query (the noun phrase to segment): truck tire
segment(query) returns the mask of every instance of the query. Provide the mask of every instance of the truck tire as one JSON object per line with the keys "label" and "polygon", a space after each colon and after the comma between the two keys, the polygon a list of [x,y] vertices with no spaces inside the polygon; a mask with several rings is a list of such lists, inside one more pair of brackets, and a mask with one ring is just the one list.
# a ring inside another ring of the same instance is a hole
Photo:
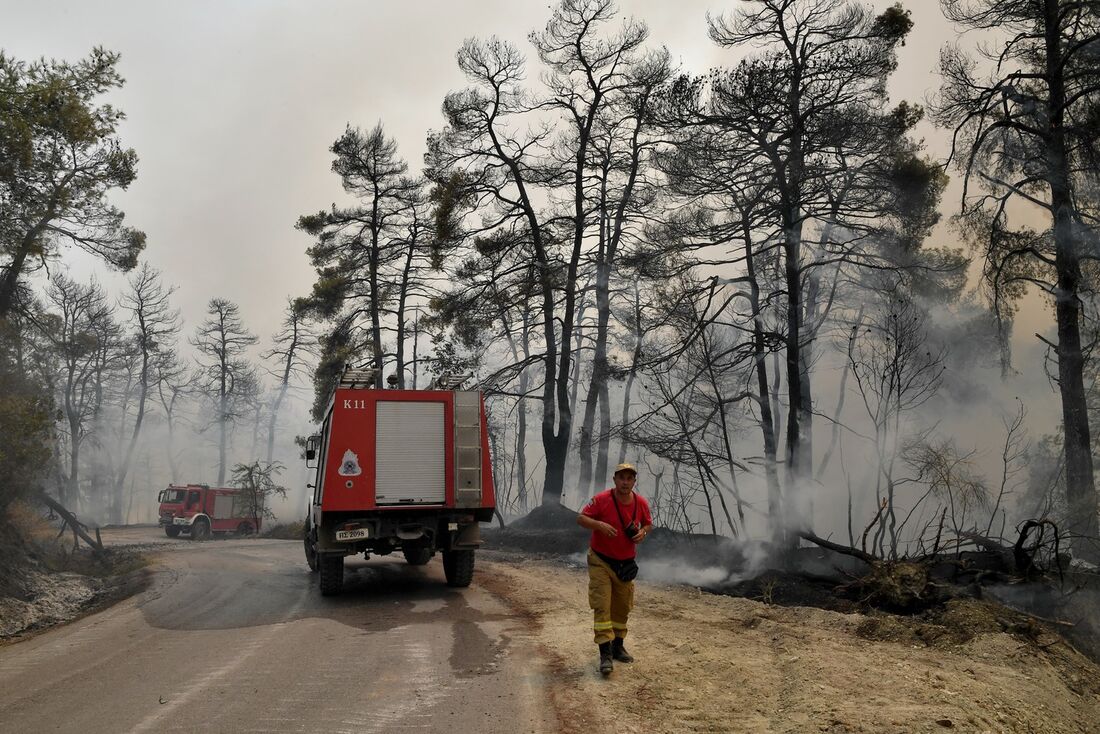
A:
{"label": "truck tire", "polygon": [[342,589],[344,566],[344,556],[333,554],[319,554],[318,560],[320,575],[320,588],[322,596],[332,596],[340,593]]}
{"label": "truck tire", "polygon": [[319,568],[318,556],[315,544],[315,538],[311,530],[306,530],[303,541],[306,561],[311,572],[317,572]]}
{"label": "truck tire", "polygon": [[210,535],[210,526],[208,521],[203,518],[195,520],[191,527],[190,534],[191,541],[203,541],[209,539]]}
{"label": "truck tire", "polygon": [[417,544],[411,545],[402,545],[402,552],[408,564],[415,566],[421,566],[427,564],[431,559],[433,555],[433,550],[429,545]]}
{"label": "truck tire", "polygon": [[165,533],[169,538],[175,538],[179,536],[181,531],[179,527],[174,525],[168,525],[164,527]]}
{"label": "truck tire", "polygon": [[467,587],[471,584],[474,568],[474,550],[443,550],[443,564],[447,585],[453,587]]}

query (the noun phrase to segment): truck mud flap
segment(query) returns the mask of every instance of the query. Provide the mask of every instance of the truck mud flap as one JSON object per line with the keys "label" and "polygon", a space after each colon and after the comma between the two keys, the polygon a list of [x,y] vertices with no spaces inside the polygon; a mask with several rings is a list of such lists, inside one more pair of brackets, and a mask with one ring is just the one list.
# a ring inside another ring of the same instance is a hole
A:
{"label": "truck mud flap", "polygon": [[458,530],[453,532],[451,540],[451,549],[475,549],[479,547],[481,543],[480,532],[480,527],[476,522],[462,527]]}

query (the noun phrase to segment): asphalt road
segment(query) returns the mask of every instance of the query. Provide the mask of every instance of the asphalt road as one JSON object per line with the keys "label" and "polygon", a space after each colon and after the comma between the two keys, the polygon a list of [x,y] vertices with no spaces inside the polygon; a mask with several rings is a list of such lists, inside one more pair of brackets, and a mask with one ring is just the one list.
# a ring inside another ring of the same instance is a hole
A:
{"label": "asphalt road", "polygon": [[405,732],[409,731],[498,732],[553,732],[556,726],[544,693],[542,668],[522,621],[475,583],[468,589],[447,588],[438,556],[425,567],[409,567],[400,556],[346,560],[344,593],[340,597],[322,598],[298,542],[256,539],[216,540],[203,543],[166,539],[156,527],[105,533],[106,543],[158,543],[155,573],[150,589],[105,611],[0,650],[0,732]]}

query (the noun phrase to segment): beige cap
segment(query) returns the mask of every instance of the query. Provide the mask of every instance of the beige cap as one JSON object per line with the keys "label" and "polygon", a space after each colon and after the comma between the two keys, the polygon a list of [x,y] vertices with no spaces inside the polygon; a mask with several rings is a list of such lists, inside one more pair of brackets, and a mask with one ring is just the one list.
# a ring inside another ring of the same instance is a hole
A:
{"label": "beige cap", "polygon": [[614,473],[617,474],[621,472],[630,472],[636,475],[638,473],[636,468],[633,464],[629,463],[622,463],[617,465]]}

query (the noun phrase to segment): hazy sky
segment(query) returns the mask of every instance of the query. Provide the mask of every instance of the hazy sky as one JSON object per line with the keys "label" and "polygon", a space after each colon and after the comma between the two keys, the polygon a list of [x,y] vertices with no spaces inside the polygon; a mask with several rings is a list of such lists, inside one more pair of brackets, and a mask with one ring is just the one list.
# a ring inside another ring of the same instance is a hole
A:
{"label": "hazy sky", "polygon": [[[140,155],[138,178],[129,191],[117,197],[131,224],[148,233],[146,259],[179,288],[175,298],[191,332],[213,295],[238,301],[245,322],[265,340],[277,328],[287,296],[307,294],[314,277],[304,252],[311,239],[292,228],[297,217],[344,199],[327,148],[348,124],[367,128],[381,119],[415,172],[420,167],[426,131],[441,126],[440,104],[445,93],[465,85],[453,55],[465,37],[497,34],[530,51],[526,33],[544,25],[550,13],[549,3],[493,0],[350,1],[229,1],[75,0],[34,3],[0,0],[0,48],[22,60],[44,56],[75,60],[99,44],[120,53],[125,86],[110,99],[127,114],[120,138]],[[653,44],[665,44],[684,70],[697,72],[731,61],[731,53],[716,48],[706,36],[705,14],[731,11],[738,3],[701,0],[623,0],[619,7],[650,25]],[[895,97],[920,100],[934,83],[938,49],[952,34],[934,0],[909,0],[916,27],[901,55]],[[104,269],[71,252],[64,259],[79,278]],[[117,293],[120,278],[100,275],[107,286]]]}

